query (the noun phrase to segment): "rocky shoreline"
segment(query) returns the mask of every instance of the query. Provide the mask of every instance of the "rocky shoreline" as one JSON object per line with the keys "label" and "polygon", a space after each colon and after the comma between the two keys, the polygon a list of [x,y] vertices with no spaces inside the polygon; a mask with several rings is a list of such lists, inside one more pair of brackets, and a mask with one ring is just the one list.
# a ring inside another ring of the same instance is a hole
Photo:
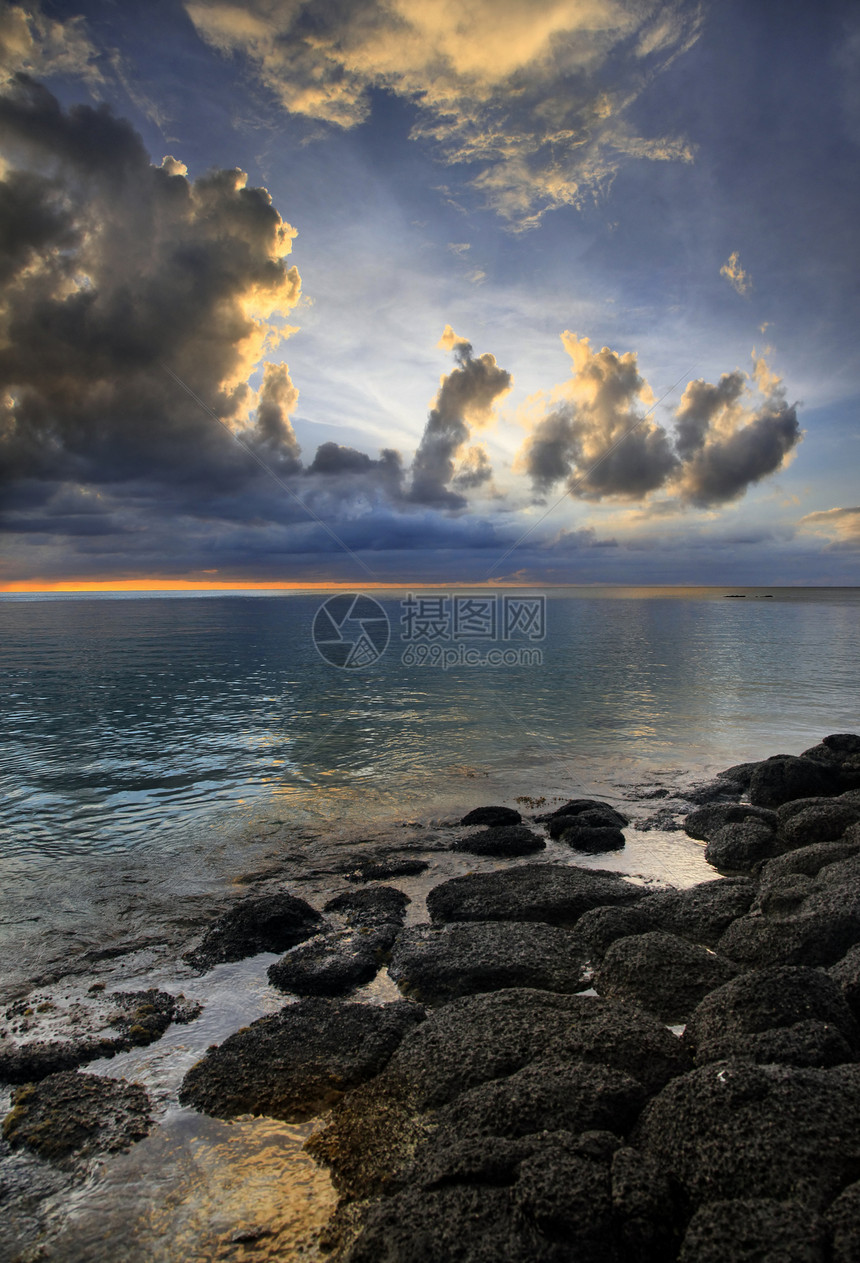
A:
{"label": "rocky shoreline", "polygon": [[[306,1148],[329,1172],[341,1201],[318,1246],[333,1263],[574,1260],[703,1263],[744,1259],[840,1263],[860,1258],[860,735],[835,734],[799,756],[782,755],[729,768],[697,793],[681,824],[701,844],[716,879],[685,889],[652,889],[619,873],[577,863],[577,858],[623,850],[629,816],[606,802],[577,798],[543,814],[490,805],[465,815],[444,846],[498,864],[440,882],[427,895],[427,921],[406,925],[409,897],[397,886],[427,863],[410,855],[368,855],[350,867],[348,888],[317,907],[286,888],[237,898],[183,954],[195,974],[264,952],[279,954],[267,972],[285,1005],[211,1047],[183,1078],[179,1102],[220,1120],[260,1115],[292,1123],[319,1120]],[[126,1151],[150,1131],[153,1113],[143,1088],[81,1069],[96,1058],[158,1040],[171,1022],[195,1022],[195,1003],[154,989],[105,995],[105,1030],[69,1040],[3,1042],[0,1080],[15,1085],[3,1129],[3,1148],[35,1154],[51,1170],[81,1172],[93,1155]],[[360,989],[384,975],[395,999],[367,1004]],[[539,858],[550,842],[571,849],[567,863]],[[13,1035],[26,999],[4,1014]]]}

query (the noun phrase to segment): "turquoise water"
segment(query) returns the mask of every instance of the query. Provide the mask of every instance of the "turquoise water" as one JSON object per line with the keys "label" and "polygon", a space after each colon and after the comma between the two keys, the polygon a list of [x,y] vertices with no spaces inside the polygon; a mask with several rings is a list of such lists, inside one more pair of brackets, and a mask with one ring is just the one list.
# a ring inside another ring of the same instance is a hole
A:
{"label": "turquoise water", "polygon": [[[860,729],[860,589],[736,589],[746,600],[726,600],[727,589],[582,589],[548,592],[544,640],[510,639],[503,648],[539,650],[542,664],[504,666],[434,665],[427,642],[422,666],[402,621],[404,592],[375,593],[390,622],[390,642],[380,658],[366,666],[344,671],[325,662],[312,641],[313,622],[326,594],[7,598],[0,600],[2,743],[0,759],[0,876],[5,894],[1,936],[67,927],[85,902],[92,907],[121,881],[142,887],[152,878],[192,892],[243,868],[253,843],[276,828],[305,838],[324,828],[373,828],[388,822],[455,813],[481,802],[598,792],[620,799],[636,783],[675,785],[744,759],[803,750],[829,732]],[[483,651],[502,641],[469,641]]]}

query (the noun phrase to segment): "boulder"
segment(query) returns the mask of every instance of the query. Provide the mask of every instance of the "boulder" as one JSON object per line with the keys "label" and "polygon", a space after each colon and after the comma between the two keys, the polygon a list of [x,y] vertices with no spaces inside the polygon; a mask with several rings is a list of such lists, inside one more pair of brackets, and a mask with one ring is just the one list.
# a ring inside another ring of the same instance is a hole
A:
{"label": "boulder", "polygon": [[609,948],[595,976],[594,986],[601,995],[609,998],[635,1001],[667,1022],[683,1021],[704,996],[737,975],[737,966],[708,949],[670,934],[654,931],[616,940]]}
{"label": "boulder", "polygon": [[98,1154],[123,1152],[147,1135],[152,1125],[149,1097],[142,1086],[102,1076],[67,1071],[50,1075],[36,1084],[27,1084],[16,1089],[12,1097],[12,1108],[3,1123],[3,1137],[12,1148],[24,1147],[55,1165],[66,1166]]}
{"label": "boulder", "polygon": [[314,998],[301,1001],[236,1032],[219,1046],[211,1048],[187,1073],[180,1088],[180,1102],[218,1118],[231,1118],[241,1114],[265,1115],[290,1121],[303,1121],[329,1107],[348,1089],[380,1072],[406,1034],[425,1018],[422,1008],[404,1001],[380,1006]]}
{"label": "boulder", "polygon": [[773,1061],[797,1065],[832,1065],[852,1060],[860,1041],[860,1031],[837,983],[818,969],[785,966],[760,969],[736,978],[704,997],[691,1016],[683,1038],[693,1050],[698,1065],[729,1058],[742,1058],[762,1063]]}
{"label": "boulder", "polygon": [[283,952],[320,932],[324,925],[324,918],[305,901],[285,892],[242,899],[215,921],[206,932],[199,947],[185,956],[187,963],[204,971],[221,962],[236,961],[263,952]]}
{"label": "boulder", "polygon": [[821,763],[836,774],[842,788],[848,790],[860,787],[860,735],[854,733],[833,734],[825,737],[821,743],[803,752],[801,757]]}
{"label": "boulder", "polygon": [[563,926],[572,926],[584,912],[596,906],[634,903],[643,897],[643,891],[617,875],[573,866],[534,864],[492,873],[470,874],[447,881],[433,888],[427,896],[428,913],[434,922],[495,920],[534,921]]}
{"label": "boulder", "polygon": [[699,1208],[688,1225],[679,1257],[679,1263],[812,1263],[829,1263],[827,1229],[823,1219],[798,1202],[767,1199],[735,1199],[711,1202]]}
{"label": "boulder", "polygon": [[627,826],[630,822],[629,817],[607,803],[599,800],[585,798],[571,800],[553,811],[537,818],[542,821],[549,822],[561,817],[575,817],[584,813],[599,812],[603,817],[608,817],[613,825],[620,828]]}
{"label": "boulder", "polygon": [[637,1146],[653,1156],[679,1185],[692,1205],[739,1198],[795,1200],[814,1212],[822,1210],[837,1193],[860,1173],[860,1065],[818,1069],[778,1065],[758,1065],[742,1060],[728,1060],[701,1067],[673,1080],[645,1108],[635,1132]]}
{"label": "boulder", "polygon": [[593,908],[581,916],[572,931],[573,950],[594,964],[599,964],[609,947],[618,939],[646,932],[657,928],[657,923],[649,913],[650,899],[646,898],[637,904]]}
{"label": "boulder", "polygon": [[784,849],[780,839],[770,826],[753,817],[742,821],[725,824],[712,835],[706,845],[705,860],[719,870],[731,872],[750,872],[760,863],[777,855]]}
{"label": "boulder", "polygon": [[403,925],[406,908],[411,901],[407,895],[392,886],[376,885],[353,891],[347,891],[329,900],[324,906],[324,911],[335,913],[343,917],[347,925],[353,928],[376,928],[382,926]]}
{"label": "boulder", "polygon": [[561,993],[575,992],[588,986],[585,959],[575,951],[571,931],[542,923],[502,921],[415,926],[401,932],[396,941],[388,968],[389,974],[408,997],[424,1003],[444,1002],[458,996],[513,987],[531,987]]}
{"label": "boulder", "polygon": [[379,971],[395,937],[396,927],[384,929],[352,929],[312,938],[292,949],[267,969],[267,975],[270,983],[282,991],[302,996],[343,996],[356,987],[370,982]]}
{"label": "boulder", "polygon": [[457,840],[452,849],[456,851],[479,855],[506,857],[515,857],[542,851],[546,845],[545,839],[532,830],[524,826],[495,826]]}
{"label": "boulder", "polygon": [[460,824],[464,826],[481,825],[488,827],[513,826],[522,824],[522,817],[520,812],[512,808],[500,806],[486,806],[474,809],[468,813],[461,819]]}
{"label": "boulder", "polygon": [[591,1130],[604,1130],[623,1136],[631,1129],[646,1101],[646,1093],[641,1084],[629,1075],[605,1066],[548,1059],[534,1062],[508,1076],[481,1084],[463,1093],[434,1115],[435,1137],[449,1144],[466,1138],[491,1136],[512,1139],[546,1131],[563,1130],[576,1134]]}
{"label": "boulder", "polygon": [[695,840],[708,841],[726,825],[739,823],[749,820],[757,820],[775,831],[777,823],[776,813],[766,808],[758,808],[750,804],[740,803],[718,803],[699,808],[686,816],[683,823],[684,831]]}
{"label": "boulder", "polygon": [[731,923],[748,911],[756,893],[756,886],[748,877],[735,876],[707,881],[685,889],[656,891],[637,905],[637,910],[654,922],[653,926],[695,943],[714,946]]}
{"label": "boulder", "polygon": [[785,755],[769,759],[759,764],[752,776],[749,788],[749,799],[752,804],[768,808],[775,808],[787,802],[798,799],[838,794],[843,787],[838,772],[827,765],[811,759]]}
{"label": "boulder", "polygon": [[547,830],[550,836],[555,839],[560,837],[570,828],[608,828],[619,831],[626,819],[615,809],[608,807],[591,808],[575,814],[553,815],[547,822]]}
{"label": "boulder", "polygon": [[362,861],[345,873],[346,879],[352,882],[384,881],[392,878],[417,875],[427,870],[429,866],[428,862],[420,859],[403,859],[389,858],[387,859]]}
{"label": "boulder", "polygon": [[860,803],[838,798],[800,799],[784,805],[778,811],[780,836],[793,848],[819,843],[840,840],[852,824],[860,822]]}
{"label": "boulder", "polygon": [[688,1055],[662,1023],[637,1007],[593,996],[563,995],[532,989],[519,988],[460,998],[433,1011],[427,1021],[410,1033],[395,1055],[388,1071],[415,1092],[421,1110],[443,1105],[471,1087],[513,1072],[538,1059],[600,1063],[629,1074],[651,1092],[688,1066]]}
{"label": "boulder", "polygon": [[626,844],[624,833],[617,827],[593,827],[579,824],[582,817],[578,817],[573,824],[562,832],[561,840],[571,846],[572,849],[588,853],[602,853],[622,849]]}
{"label": "boulder", "polygon": [[793,850],[766,862],[758,875],[759,892],[763,892],[785,876],[799,874],[813,878],[826,866],[851,857],[860,853],[860,829],[853,825],[841,841],[816,843]]}

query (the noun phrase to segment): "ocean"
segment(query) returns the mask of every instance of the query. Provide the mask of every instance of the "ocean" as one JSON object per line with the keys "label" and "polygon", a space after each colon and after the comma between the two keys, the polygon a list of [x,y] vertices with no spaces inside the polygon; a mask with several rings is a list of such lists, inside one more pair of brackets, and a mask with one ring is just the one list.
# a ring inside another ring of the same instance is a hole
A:
{"label": "ocean", "polygon": [[[370,844],[427,849],[431,869],[408,885],[412,920],[421,918],[425,890],[444,877],[493,863],[448,852],[440,825],[486,803],[551,807],[570,797],[597,796],[623,806],[634,817],[625,851],[576,861],[616,869],[644,881],[687,885],[716,876],[703,859],[703,845],[651,819],[662,804],[733,763],[806,749],[831,732],[860,730],[860,589],[597,588],[446,590],[417,588],[334,594],[324,592],[171,594],[11,595],[0,596],[2,751],[0,755],[0,951],[4,1003],[37,985],[56,1004],[59,986],[69,1004],[97,978],[111,987],[161,986],[203,1001],[203,1017],[152,1045],[87,1069],[137,1079],[148,1087],[163,1109],[158,1131],[70,1200],[64,1190],[53,1212],[56,1258],[164,1258],[213,1256],[211,1208],[225,1204],[225,1140],[229,1127],[178,1108],[174,1095],[182,1074],[209,1044],[284,1001],[264,980],[269,957],[216,969],[200,980],[175,962],[218,901],[273,877],[317,905],[343,886],[344,862]],[[320,1217],[331,1198],[300,1151],[305,1130],[258,1119],[242,1135],[243,1152],[256,1175],[232,1214],[238,1220],[263,1216],[283,1173],[277,1159],[267,1177],[265,1154],[290,1152],[297,1205],[285,1208],[285,1240]],[[152,1221],[152,1193],[167,1178],[175,1185],[175,1209]],[[125,1246],[95,1247],[113,1214]],[[129,1199],[141,1208],[137,1230],[127,1233]],[[380,982],[367,998],[392,998]],[[20,1232],[39,1234],[38,1214]],[[289,1257],[273,1236],[271,1257]],[[565,858],[558,842],[545,858]]]}

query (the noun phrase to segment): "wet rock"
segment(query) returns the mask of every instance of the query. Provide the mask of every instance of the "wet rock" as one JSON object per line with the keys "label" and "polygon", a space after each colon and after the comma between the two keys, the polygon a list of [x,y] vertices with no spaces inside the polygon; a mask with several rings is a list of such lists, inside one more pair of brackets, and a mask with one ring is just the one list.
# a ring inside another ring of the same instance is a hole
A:
{"label": "wet rock", "polygon": [[56,1165],[67,1165],[96,1154],[122,1152],[148,1134],[152,1124],[148,1095],[142,1087],[121,1080],[69,1071],[50,1075],[36,1084],[27,1084],[16,1089],[12,1098],[12,1109],[4,1121],[3,1137],[13,1148],[24,1147]]}
{"label": "wet rock", "polygon": [[822,1219],[797,1202],[766,1199],[737,1199],[710,1203],[698,1209],[687,1228],[678,1263],[814,1263],[828,1263],[829,1257],[826,1225]]}
{"label": "wet rock", "polygon": [[[641,1209],[650,1200],[661,1200],[665,1218],[669,1189],[653,1180],[651,1168],[640,1160],[637,1178],[630,1179],[634,1164],[613,1136],[595,1131],[577,1137],[561,1130],[512,1141],[489,1139],[479,1145],[464,1143],[438,1154],[436,1166],[422,1173],[422,1182],[363,1209],[360,1235],[343,1256],[353,1263],[426,1259],[522,1263],[562,1263],[575,1258],[578,1263],[619,1263],[627,1257],[650,1263],[666,1257],[668,1241],[642,1233]],[[616,1161],[619,1151],[626,1159],[616,1165]]]}
{"label": "wet rock", "polygon": [[385,859],[379,860],[363,861],[345,874],[347,880],[354,882],[382,881],[398,877],[417,875],[427,870],[429,866],[428,862],[420,859]]}
{"label": "wet rock", "polygon": [[[620,828],[630,825],[629,817],[610,804],[597,800],[585,798],[569,801],[553,811],[537,818],[548,823],[564,817],[576,817],[585,814],[597,813],[611,825]],[[556,836],[550,828],[551,836]]]}
{"label": "wet rock", "polygon": [[415,926],[400,932],[387,970],[406,996],[425,1003],[444,1002],[458,996],[513,987],[528,987],[563,993],[575,992],[587,986],[585,960],[574,951],[571,931],[557,927],[532,922],[520,923],[505,921]]}
{"label": "wet rock", "polygon": [[534,853],[544,849],[546,845],[544,838],[532,830],[524,826],[495,826],[457,840],[453,845],[453,850],[478,855],[506,857],[514,857]]}
{"label": "wet rock", "polygon": [[286,892],[243,899],[234,905],[207,930],[199,947],[186,955],[185,960],[194,967],[205,970],[220,962],[235,961],[263,952],[283,952],[320,932],[324,924],[322,915],[300,898]]}
{"label": "wet rock", "polygon": [[694,1207],[703,1203],[736,1198],[795,1200],[817,1212],[860,1173],[860,1066],[812,1069],[729,1060],[702,1067],[674,1080],[646,1106],[635,1132],[637,1145],[652,1155],[679,1184]]}
{"label": "wet rock", "polygon": [[834,798],[801,799],[784,805],[778,811],[780,835],[790,847],[801,847],[817,843],[835,841],[843,837],[850,826],[860,821],[860,803]]}
{"label": "wet rock", "polygon": [[720,802],[729,802],[740,797],[742,790],[741,785],[722,774],[716,780],[698,785],[683,791],[683,796],[686,801],[699,805]]}
{"label": "wet rock", "polygon": [[324,911],[342,915],[350,928],[374,928],[391,925],[403,925],[406,908],[411,901],[407,895],[392,886],[373,886],[357,891],[347,891],[329,900],[324,906]]}
{"label": "wet rock", "polygon": [[513,1073],[533,1061],[552,1058],[602,1064],[627,1073],[651,1092],[689,1064],[685,1050],[657,1019],[633,1006],[591,996],[559,995],[538,990],[518,988],[461,998],[434,1010],[426,1022],[410,1033],[395,1055],[388,1070],[416,1093],[420,1109],[441,1106],[472,1086]]}
{"label": "wet rock", "polygon": [[860,735],[853,733],[833,734],[824,738],[822,742],[802,753],[801,757],[821,763],[836,774],[842,788],[848,790],[860,787]]}
{"label": "wet rock", "polygon": [[394,940],[396,927],[391,926],[386,929],[351,929],[310,939],[292,949],[266,971],[270,983],[282,991],[304,996],[343,996],[356,987],[371,981],[379,971]]}
{"label": "wet rock", "polygon": [[612,943],[619,939],[653,930],[657,926],[649,911],[650,899],[646,898],[639,903],[631,906],[599,907],[584,913],[577,922],[572,932],[572,940],[575,952],[579,953],[593,964],[599,963]]}
{"label": "wet rock", "polygon": [[315,998],[303,1000],[234,1033],[219,1046],[211,1048],[187,1073],[180,1089],[180,1102],[218,1118],[230,1118],[241,1114],[268,1115],[288,1121],[302,1121],[330,1106],[348,1089],[380,1072],[406,1033],[424,1019],[421,1007],[405,1002],[376,1006]]}
{"label": "wet rock", "polygon": [[541,864],[522,866],[504,871],[482,874],[470,874],[447,881],[433,888],[427,896],[428,913],[434,922],[495,920],[538,921],[561,926],[572,926],[583,913],[596,906],[632,903],[642,898],[643,891],[617,875],[569,866]]}
{"label": "wet rock", "polygon": [[856,1019],[860,1022],[860,945],[851,948],[847,954],[828,969],[829,977],[838,985],[845,1000]]}
{"label": "wet rock", "polygon": [[91,1061],[148,1044],[161,1037],[171,1023],[186,1023],[195,1019],[202,1011],[199,1003],[186,1001],[183,995],[174,995],[155,989],[145,991],[113,992],[94,1000],[92,1009],[84,1008],[88,1020],[104,1030],[81,1038],[36,1040],[4,1047],[0,1052],[0,1081],[16,1084],[38,1081],[52,1074],[75,1069]]}
{"label": "wet rock", "polygon": [[618,940],[610,946],[594,978],[594,986],[601,995],[609,998],[636,1001],[666,1022],[683,1021],[707,993],[714,990],[736,975],[737,966],[706,948],[669,934],[654,931]]}
{"label": "wet rock", "polygon": [[758,875],[759,892],[763,892],[786,876],[798,874],[810,877],[816,877],[822,869],[829,865],[849,858],[860,853],[860,830],[852,826],[841,841],[817,843],[794,850],[770,860],[765,864]]}
{"label": "wet rock", "polygon": [[751,804],[774,809],[787,802],[797,799],[838,794],[843,787],[838,773],[826,765],[810,759],[786,755],[772,758],[760,763],[750,779],[749,796]]}
{"label": "wet rock", "polygon": [[620,829],[613,827],[591,827],[579,824],[580,817],[572,826],[565,829],[561,835],[561,840],[571,846],[572,849],[588,853],[602,853],[622,849],[626,844],[624,834]]}
{"label": "wet rock", "polygon": [[754,971],[737,978],[707,995],[691,1015],[684,1036],[699,1065],[728,1058],[743,1058],[762,1063],[775,1062],[797,1065],[827,1066],[852,1061],[860,1040],[860,1032],[837,983],[820,970],[803,967],[774,967]]}
{"label": "wet rock", "polygon": [[860,1182],[855,1182],[844,1189],[840,1195],[830,1206],[825,1217],[831,1236],[831,1254],[830,1263],[855,1263],[860,1256]]}
{"label": "wet rock", "polygon": [[658,928],[695,943],[714,946],[731,923],[748,911],[756,893],[756,886],[748,877],[734,876],[701,883],[683,890],[655,891],[638,906],[654,923],[653,928]]}
{"label": "wet rock", "polygon": [[749,872],[763,861],[772,858],[785,849],[781,840],[769,825],[760,820],[752,818],[743,821],[725,824],[710,837],[705,850],[705,859],[717,869],[732,872]]}
{"label": "wet rock", "polygon": [[522,817],[520,812],[512,808],[500,806],[487,806],[472,810],[461,819],[460,824],[464,826],[481,825],[488,827],[516,826],[522,824]]}
{"label": "wet rock", "polygon": [[629,1131],[645,1104],[646,1094],[642,1085],[628,1074],[604,1066],[551,1060],[537,1061],[504,1078],[484,1083],[464,1093],[434,1116],[435,1138],[449,1143],[466,1138],[492,1136],[513,1139],[544,1131],[565,1130],[575,1134],[592,1130],[606,1130],[622,1136]]}
{"label": "wet rock", "polygon": [[753,775],[759,765],[760,760],[734,765],[717,774],[717,779],[731,784],[738,787],[743,791],[748,790]]}
{"label": "wet rock", "polygon": [[749,820],[757,820],[775,831],[777,823],[776,813],[766,808],[758,808],[750,804],[738,803],[720,803],[699,808],[686,816],[683,823],[684,831],[695,840],[708,841],[713,837],[726,825],[739,823]]}
{"label": "wet rock", "polygon": [[647,818],[636,820],[635,827],[638,832],[647,832],[657,830],[669,832],[681,832],[683,827],[679,817],[681,807],[671,807],[667,806]]}

